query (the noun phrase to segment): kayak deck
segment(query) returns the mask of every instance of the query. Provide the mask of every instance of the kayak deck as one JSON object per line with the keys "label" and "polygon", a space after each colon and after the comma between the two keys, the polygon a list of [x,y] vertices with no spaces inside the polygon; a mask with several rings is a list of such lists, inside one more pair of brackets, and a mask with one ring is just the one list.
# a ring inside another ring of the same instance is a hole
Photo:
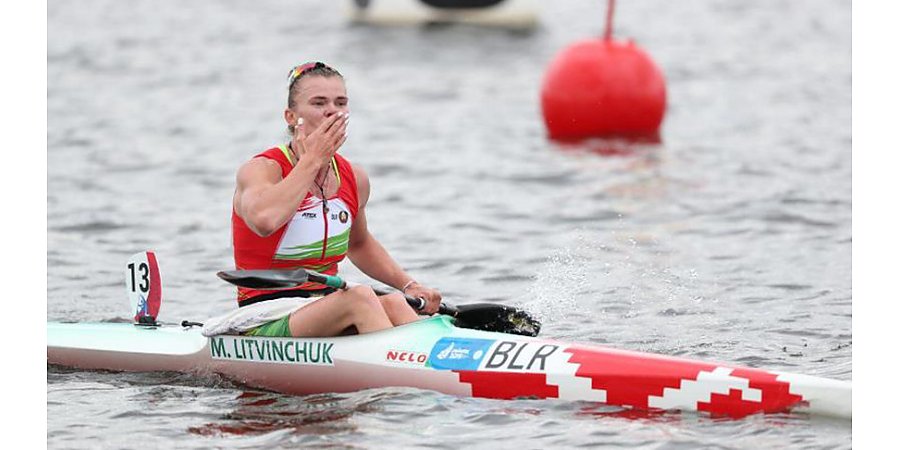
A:
{"label": "kayak deck", "polygon": [[600,402],[636,409],[703,411],[716,415],[740,417],[759,412],[780,412],[796,409],[838,417],[851,418],[851,382],[591,346],[459,328],[448,317],[438,316],[399,327],[370,334],[327,338],[283,338],[236,336],[203,337],[199,328],[171,326],[150,327],[108,323],[72,324],[48,323],[48,363],[87,369],[150,371],[216,372],[252,387],[299,395],[326,392],[346,392],[377,387],[402,386],[433,390],[453,395],[508,399],[526,397]]}

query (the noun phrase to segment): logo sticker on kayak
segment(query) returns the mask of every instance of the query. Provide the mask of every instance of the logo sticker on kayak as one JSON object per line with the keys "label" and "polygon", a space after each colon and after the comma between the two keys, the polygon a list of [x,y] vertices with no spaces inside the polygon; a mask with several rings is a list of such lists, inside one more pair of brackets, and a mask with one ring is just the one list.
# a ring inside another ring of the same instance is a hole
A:
{"label": "logo sticker on kayak", "polygon": [[385,356],[385,361],[393,363],[399,363],[420,365],[424,365],[428,359],[428,355],[424,353],[400,350],[389,349]]}
{"label": "logo sticker on kayak", "polygon": [[477,370],[482,360],[485,356],[488,350],[495,341],[494,340],[471,338],[441,338],[434,346],[431,351],[429,358],[429,362],[433,368],[443,370]]}
{"label": "logo sticker on kayak", "polygon": [[308,365],[334,365],[331,355],[334,343],[306,341],[291,339],[273,339],[232,336],[215,336],[210,338],[210,351],[213,359],[218,359]]}

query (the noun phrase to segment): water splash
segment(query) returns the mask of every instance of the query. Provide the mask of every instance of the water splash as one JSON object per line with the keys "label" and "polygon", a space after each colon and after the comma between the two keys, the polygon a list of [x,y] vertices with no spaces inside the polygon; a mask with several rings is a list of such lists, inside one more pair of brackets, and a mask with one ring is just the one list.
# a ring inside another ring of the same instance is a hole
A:
{"label": "water splash", "polygon": [[[578,295],[587,287],[587,265],[588,259],[583,255],[577,254],[575,248],[565,247],[549,257],[534,276],[534,280],[526,291],[526,296],[529,310],[544,323],[566,320],[572,312],[576,310]],[[578,238],[579,243],[584,239]]]}

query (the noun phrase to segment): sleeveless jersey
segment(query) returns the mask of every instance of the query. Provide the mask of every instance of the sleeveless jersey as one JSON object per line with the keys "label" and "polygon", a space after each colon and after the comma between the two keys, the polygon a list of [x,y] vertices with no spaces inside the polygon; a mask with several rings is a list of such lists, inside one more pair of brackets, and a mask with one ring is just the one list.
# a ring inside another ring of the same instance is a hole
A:
{"label": "sleeveless jersey", "polygon": [[[344,259],[348,250],[350,230],[358,210],[358,195],[356,179],[351,164],[337,153],[330,164],[337,175],[338,189],[334,196],[325,201],[317,196],[307,193],[291,220],[267,237],[261,237],[251,230],[232,208],[232,239],[236,269],[240,270],[259,269],[288,269],[303,268],[331,275],[337,274],[338,263]],[[255,156],[275,160],[281,168],[283,178],[287,177],[296,162],[292,152],[283,144]],[[275,291],[238,288],[238,304],[244,304],[254,297],[283,291]],[[298,290],[319,290],[326,287],[312,282],[299,286]]]}

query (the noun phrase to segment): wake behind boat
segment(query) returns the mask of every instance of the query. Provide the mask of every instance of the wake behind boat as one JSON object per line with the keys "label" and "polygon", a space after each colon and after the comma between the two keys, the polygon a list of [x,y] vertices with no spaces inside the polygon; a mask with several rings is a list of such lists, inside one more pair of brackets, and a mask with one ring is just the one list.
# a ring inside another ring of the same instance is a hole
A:
{"label": "wake behind boat", "polygon": [[[457,319],[446,315],[437,316],[375,333],[327,338],[282,338],[227,335],[204,337],[198,324],[172,325],[107,323],[47,323],[47,363],[79,368],[124,371],[173,371],[193,373],[217,373],[249,386],[294,395],[349,391],[397,386],[427,389],[453,395],[499,399],[532,398],[598,402],[635,409],[697,411],[719,416],[742,417],[750,414],[799,411],[851,419],[851,382],[572,343],[456,326]],[[148,309],[146,300],[138,306]]]}

